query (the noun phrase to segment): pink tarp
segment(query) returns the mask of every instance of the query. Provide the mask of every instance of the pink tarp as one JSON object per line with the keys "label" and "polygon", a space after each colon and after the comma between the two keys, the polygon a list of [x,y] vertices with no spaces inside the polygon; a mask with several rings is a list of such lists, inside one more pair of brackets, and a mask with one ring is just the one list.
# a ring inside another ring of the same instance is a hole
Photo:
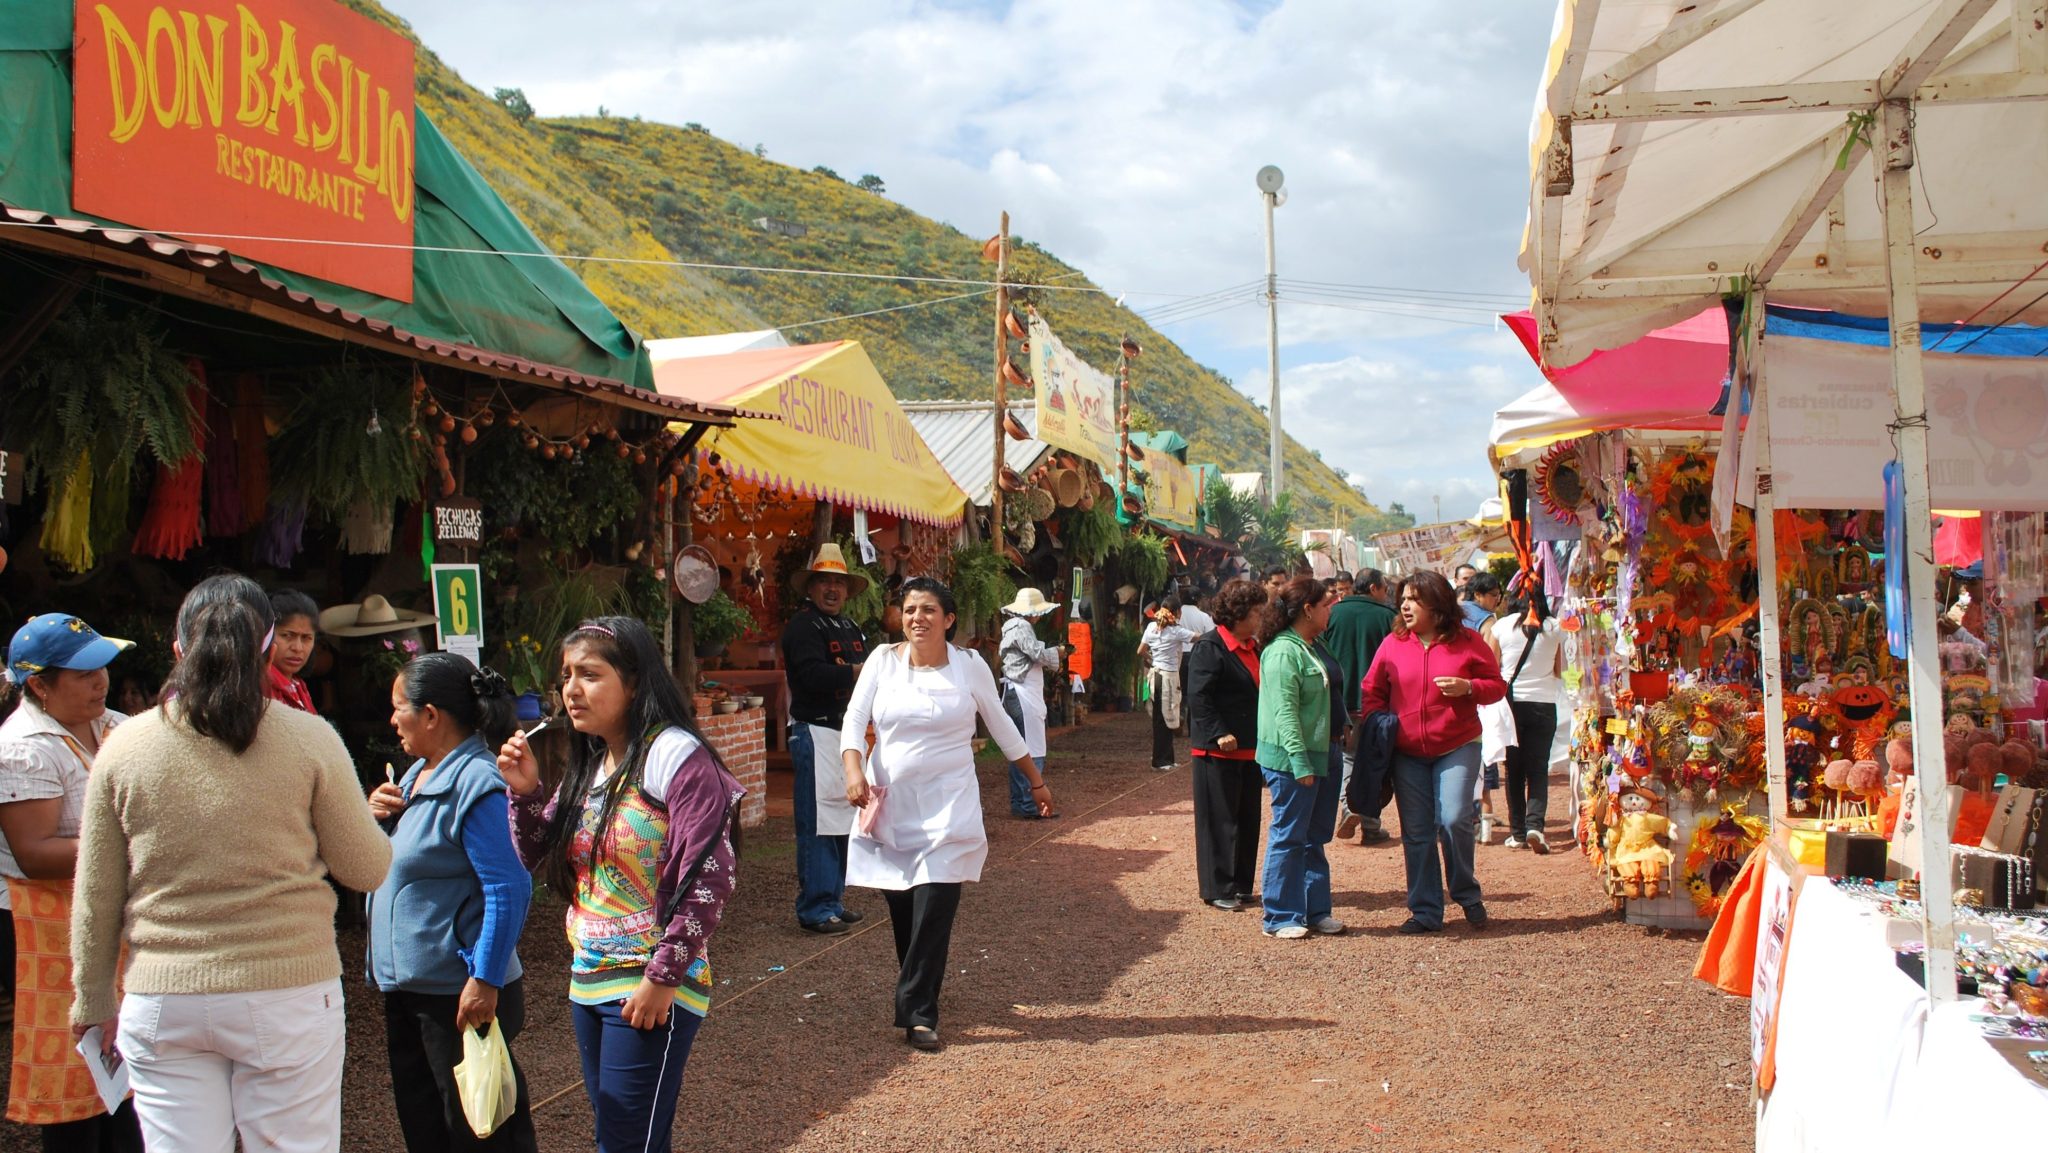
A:
{"label": "pink tarp", "polygon": [[[1599,352],[1563,370],[1543,369],[1548,382],[1497,411],[1490,440],[1496,450],[1561,439],[1607,429],[1720,430],[1723,419],[1708,412],[1719,400],[1730,362],[1727,320],[1718,306],[1685,321],[1654,332],[1622,348]],[[1537,322],[1529,311],[1502,316],[1534,360],[1540,363]]]}

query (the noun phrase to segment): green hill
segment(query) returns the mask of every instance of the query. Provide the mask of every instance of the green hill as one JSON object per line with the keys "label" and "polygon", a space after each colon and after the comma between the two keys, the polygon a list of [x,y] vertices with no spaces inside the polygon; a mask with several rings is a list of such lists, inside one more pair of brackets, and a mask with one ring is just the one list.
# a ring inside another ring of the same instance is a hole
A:
{"label": "green hill", "polygon": [[[418,55],[418,100],[423,109],[541,238],[557,252],[719,264],[888,272],[894,275],[988,279],[994,268],[979,255],[985,235],[970,236],[836,177],[760,158],[695,126],[677,127],[616,118],[520,119],[475,90],[423,45]],[[913,282],[708,271],[590,261],[570,264],[631,327],[653,338],[783,326],[900,306],[969,290]],[[1219,462],[1227,471],[1265,471],[1268,427],[1259,409],[1221,378],[1102,293],[1040,290],[1023,293],[1076,353],[1107,369],[1124,334],[1136,338],[1146,351],[1133,369],[1133,424],[1180,430],[1191,443],[1190,460]],[[990,396],[992,316],[989,297],[984,296],[790,330],[793,342],[860,339],[896,394],[908,400]],[[1289,438],[1288,484],[1304,524],[1342,525],[1375,510],[1339,473]],[[1085,276],[1029,241],[1029,220],[1012,222],[1024,237],[1011,257],[1011,279],[1028,284],[1090,286]],[[368,0],[344,0],[350,6],[410,35],[406,24]]]}

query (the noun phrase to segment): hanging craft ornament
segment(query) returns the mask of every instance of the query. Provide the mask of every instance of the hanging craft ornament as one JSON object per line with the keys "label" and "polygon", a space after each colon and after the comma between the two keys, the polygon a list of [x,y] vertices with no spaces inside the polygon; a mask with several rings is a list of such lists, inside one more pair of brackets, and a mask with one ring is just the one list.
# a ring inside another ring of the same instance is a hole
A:
{"label": "hanging craft ornament", "polygon": [[1551,447],[1539,462],[1536,472],[1536,485],[1539,501],[1552,518],[1561,523],[1569,524],[1577,521],[1577,511],[1586,498],[1581,460],[1576,442],[1562,442]]}
{"label": "hanging craft ornament", "polygon": [[692,544],[678,553],[673,568],[673,579],[677,594],[692,604],[704,604],[717,592],[719,576],[716,560],[704,546]]}

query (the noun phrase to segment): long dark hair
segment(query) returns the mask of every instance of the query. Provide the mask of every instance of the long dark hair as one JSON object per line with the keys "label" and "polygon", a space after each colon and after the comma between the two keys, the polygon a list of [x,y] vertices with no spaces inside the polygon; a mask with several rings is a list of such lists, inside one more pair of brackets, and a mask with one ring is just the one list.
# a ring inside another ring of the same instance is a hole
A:
{"label": "long dark hair", "polygon": [[1432,571],[1420,571],[1405,577],[1401,583],[1399,595],[1404,597],[1411,593],[1417,601],[1437,618],[1436,630],[1439,637],[1446,639],[1456,635],[1459,630],[1466,628],[1457,595],[1450,584],[1442,575]]}
{"label": "long dark hair", "polygon": [[[724,762],[693,720],[690,706],[664,660],[658,644],[644,624],[631,617],[607,616],[585,621],[561,640],[561,652],[580,645],[614,668],[631,691],[626,720],[626,749],[615,750],[618,769],[605,783],[593,856],[603,853],[608,845],[613,820],[629,789],[640,789],[648,747],[665,729],[678,728],[697,740],[723,770]],[[573,897],[576,882],[570,852],[587,797],[607,751],[601,738],[572,732],[568,768],[558,791],[555,814],[547,832],[545,880],[563,898]]]}
{"label": "long dark hair", "polygon": [[902,584],[901,596],[906,600],[909,594],[920,592],[933,596],[945,614],[955,616],[954,625],[946,628],[945,637],[949,642],[953,640],[958,625],[957,606],[954,595],[947,586],[933,578],[920,576],[911,578]]}
{"label": "long dark hair", "polygon": [[176,618],[176,637],[180,655],[165,685],[164,698],[176,706],[167,712],[201,735],[219,740],[239,756],[253,743],[267,704],[264,693],[267,660],[265,637],[275,623],[269,598],[256,582],[240,574],[224,573],[204,579],[186,595]]}
{"label": "long dark hair", "polygon": [[1307,610],[1322,602],[1329,594],[1321,582],[1312,577],[1302,576],[1290,580],[1262,609],[1258,628],[1259,640],[1262,647],[1269,645],[1300,618]]}
{"label": "long dark hair", "polygon": [[480,735],[492,754],[509,739],[516,726],[516,702],[503,675],[489,668],[479,669],[461,656],[448,652],[429,652],[411,660],[399,674],[405,699],[416,711],[431,705],[469,732]]}

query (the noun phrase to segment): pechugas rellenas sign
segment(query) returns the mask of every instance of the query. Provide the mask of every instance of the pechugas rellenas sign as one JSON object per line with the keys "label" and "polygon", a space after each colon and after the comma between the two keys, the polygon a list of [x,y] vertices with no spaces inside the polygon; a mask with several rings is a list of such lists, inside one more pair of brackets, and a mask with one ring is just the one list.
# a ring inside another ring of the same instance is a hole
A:
{"label": "pechugas rellenas sign", "polygon": [[78,209],[115,221],[223,247],[240,255],[400,301],[411,301],[414,204],[414,56],[411,41],[330,0],[178,0],[78,0],[74,17],[73,201]]}

